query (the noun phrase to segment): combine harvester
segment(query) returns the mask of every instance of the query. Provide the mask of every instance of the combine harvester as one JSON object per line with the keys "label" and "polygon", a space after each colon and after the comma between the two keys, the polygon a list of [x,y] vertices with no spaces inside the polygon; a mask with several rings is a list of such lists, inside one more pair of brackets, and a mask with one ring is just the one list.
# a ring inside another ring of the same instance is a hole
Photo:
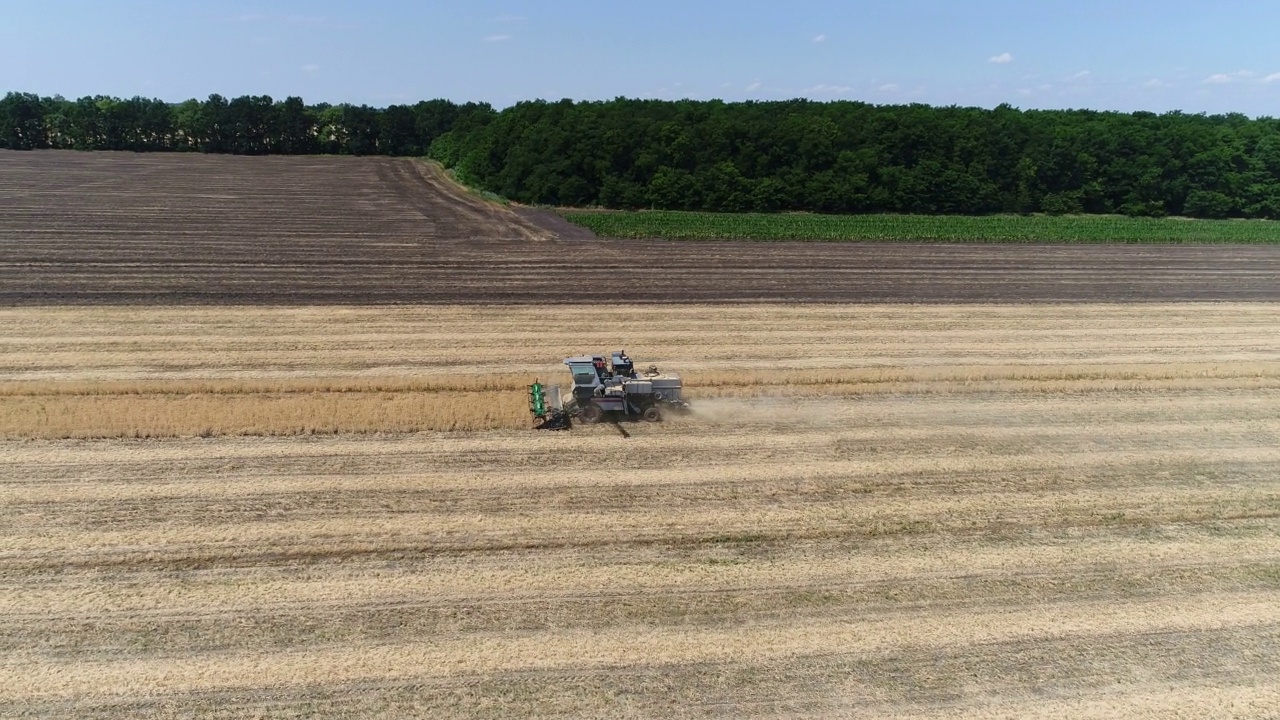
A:
{"label": "combine harvester", "polygon": [[608,420],[615,422],[623,420],[657,422],[668,412],[685,412],[690,407],[683,397],[681,380],[678,375],[660,373],[655,365],[642,375],[637,373],[631,360],[623,350],[613,353],[607,365],[604,356],[580,356],[567,358],[562,362],[569,367],[573,381],[572,396],[562,401],[560,387],[546,386],[536,382],[529,387],[529,408],[537,422],[536,429],[554,430],[569,429],[574,418],[585,424],[593,424]]}

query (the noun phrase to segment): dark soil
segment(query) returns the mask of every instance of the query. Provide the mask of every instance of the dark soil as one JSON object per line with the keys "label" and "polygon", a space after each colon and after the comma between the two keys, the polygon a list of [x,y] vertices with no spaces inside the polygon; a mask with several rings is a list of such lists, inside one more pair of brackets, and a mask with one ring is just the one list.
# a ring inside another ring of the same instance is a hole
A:
{"label": "dark soil", "polygon": [[246,157],[170,154],[0,152],[0,304],[293,304],[815,301],[822,302],[1280,301],[1280,246],[980,245],[625,241],[600,239],[548,212],[490,204],[451,184],[432,165],[409,159],[329,157]]}

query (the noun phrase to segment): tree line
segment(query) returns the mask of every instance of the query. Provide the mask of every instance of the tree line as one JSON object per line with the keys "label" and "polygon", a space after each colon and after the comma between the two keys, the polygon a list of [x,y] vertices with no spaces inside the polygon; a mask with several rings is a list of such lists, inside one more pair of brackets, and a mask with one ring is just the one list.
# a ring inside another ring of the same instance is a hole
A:
{"label": "tree line", "polygon": [[0,101],[0,147],[264,154],[372,154],[433,157],[454,170],[466,182],[522,203],[603,208],[773,212],[974,214],[1015,213],[1115,213],[1137,216],[1280,218],[1280,119],[1224,115],[1018,110],[1006,105],[992,109],[795,100],[776,102],[669,101],[622,99],[602,102],[530,101],[498,111],[487,104],[436,100],[384,108],[304,103],[300,98],[240,97],[170,104],[158,100],[99,97],[70,100],[12,93]]}
{"label": "tree line", "polygon": [[74,100],[10,92],[0,103],[0,148],[99,150],[147,152],[179,151],[252,155],[279,154],[328,154],[425,156],[438,136],[455,129],[466,133],[474,124],[488,123],[497,115],[490,105],[482,103],[457,104],[446,100],[423,101],[411,106],[398,105],[385,108],[351,105],[307,104],[295,96],[278,102],[267,96],[246,96],[230,99],[214,94],[204,101],[193,99],[177,104],[139,97],[124,99],[102,96]]}

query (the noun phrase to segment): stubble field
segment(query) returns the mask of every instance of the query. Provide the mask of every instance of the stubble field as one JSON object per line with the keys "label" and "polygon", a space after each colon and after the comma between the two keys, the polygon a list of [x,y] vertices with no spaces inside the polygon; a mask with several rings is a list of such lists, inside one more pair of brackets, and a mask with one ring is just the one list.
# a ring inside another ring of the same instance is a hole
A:
{"label": "stubble field", "polygon": [[[1089,305],[666,305],[649,309],[467,306],[351,308],[67,307],[0,309],[0,617],[0,716],[583,716],[1266,717],[1280,707],[1280,314],[1273,304]],[[531,377],[561,381],[560,356],[625,346],[636,359],[685,374],[698,412],[666,423],[539,434],[527,429],[522,384]]]}

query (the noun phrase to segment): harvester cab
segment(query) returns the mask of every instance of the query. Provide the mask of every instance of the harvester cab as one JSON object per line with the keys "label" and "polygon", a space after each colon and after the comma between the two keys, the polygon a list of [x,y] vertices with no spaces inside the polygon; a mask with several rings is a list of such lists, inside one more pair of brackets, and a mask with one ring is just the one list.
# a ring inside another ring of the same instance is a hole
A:
{"label": "harvester cab", "polygon": [[573,383],[573,398],[578,399],[588,399],[595,396],[604,386],[608,376],[603,357],[597,356],[579,356],[564,359],[563,363],[569,367]]}
{"label": "harvester cab", "polygon": [[529,387],[529,406],[539,429],[569,429],[574,417],[584,423],[596,423],[605,420],[642,420],[650,422],[661,421],[665,412],[681,412],[688,409],[688,403],[684,400],[681,380],[678,375],[658,373],[655,367],[642,377],[635,372],[634,364],[623,350],[612,353],[609,364],[602,355],[568,357],[562,362],[569,368],[573,384],[571,397],[561,402],[559,388],[535,383]]}

